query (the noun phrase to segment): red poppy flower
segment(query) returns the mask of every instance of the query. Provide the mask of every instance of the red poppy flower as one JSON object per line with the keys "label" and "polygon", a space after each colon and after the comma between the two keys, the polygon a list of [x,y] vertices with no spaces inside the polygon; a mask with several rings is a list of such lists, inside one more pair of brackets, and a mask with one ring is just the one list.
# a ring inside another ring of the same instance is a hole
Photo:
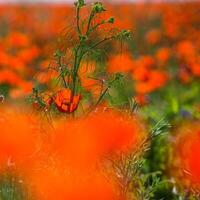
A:
{"label": "red poppy flower", "polygon": [[189,184],[199,189],[200,187],[200,147],[199,149],[200,143],[200,130],[199,121],[194,122],[186,123],[186,125],[180,127],[177,132],[178,132],[178,136],[176,142],[174,150],[175,162],[177,167],[181,170],[180,173],[179,177],[181,184],[186,185],[186,186]]}
{"label": "red poppy flower", "polygon": [[79,102],[81,98],[80,94],[74,96],[72,93],[72,91],[68,89],[63,89],[58,91],[55,97],[55,100],[54,101],[57,107],[60,112],[68,113],[72,113],[73,112],[77,109],[78,105]]}

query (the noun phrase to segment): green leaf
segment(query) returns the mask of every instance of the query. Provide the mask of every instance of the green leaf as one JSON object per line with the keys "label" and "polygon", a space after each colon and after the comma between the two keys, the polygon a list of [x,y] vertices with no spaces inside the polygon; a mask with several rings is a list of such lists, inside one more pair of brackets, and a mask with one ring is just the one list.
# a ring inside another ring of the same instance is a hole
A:
{"label": "green leaf", "polygon": [[170,127],[171,127],[169,123],[163,119],[162,119],[158,121],[153,127],[151,131],[151,138],[153,138],[167,132]]}

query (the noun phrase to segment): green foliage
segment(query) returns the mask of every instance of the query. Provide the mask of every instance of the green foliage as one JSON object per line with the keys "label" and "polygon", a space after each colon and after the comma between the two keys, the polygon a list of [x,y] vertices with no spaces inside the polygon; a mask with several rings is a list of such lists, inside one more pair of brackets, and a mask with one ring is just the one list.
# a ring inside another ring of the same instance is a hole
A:
{"label": "green foliage", "polygon": [[30,194],[25,185],[22,179],[21,179],[14,174],[10,170],[8,171],[7,171],[0,176],[0,200],[33,200],[33,196]]}
{"label": "green foliage", "polygon": [[153,138],[167,132],[170,127],[171,127],[170,124],[163,119],[160,120],[154,124],[151,130],[151,137]]}
{"label": "green foliage", "polygon": [[4,95],[6,98],[8,95],[10,90],[10,86],[7,84],[0,84],[0,95]]}

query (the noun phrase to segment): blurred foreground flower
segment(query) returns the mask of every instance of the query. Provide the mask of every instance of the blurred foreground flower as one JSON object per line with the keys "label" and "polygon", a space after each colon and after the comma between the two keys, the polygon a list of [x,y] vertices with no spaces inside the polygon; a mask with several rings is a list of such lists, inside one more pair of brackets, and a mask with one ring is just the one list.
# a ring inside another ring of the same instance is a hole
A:
{"label": "blurred foreground flower", "polygon": [[79,200],[83,199],[110,200],[121,199],[119,188],[117,184],[111,176],[103,170],[103,165],[106,161],[106,157],[108,157],[119,152],[123,153],[124,156],[137,147],[143,136],[143,129],[137,117],[131,116],[127,114],[112,110],[102,111],[98,109],[87,116],[77,119],[66,120],[66,118],[54,119],[54,129],[47,123],[41,122],[39,116],[35,116],[24,109],[23,113],[16,110],[14,107],[10,106],[9,109],[1,107],[0,122],[1,127],[0,142],[0,155],[1,172],[0,176],[3,175],[5,169],[13,170],[22,175],[22,179],[27,185],[36,197],[41,200],[47,200],[59,198],[60,200],[64,199]]}
{"label": "blurred foreground flower", "polygon": [[184,185],[188,191],[192,192],[192,188],[200,189],[200,147],[200,126],[199,122],[190,122],[183,126],[178,130],[178,138],[176,142],[175,149],[175,162],[177,166],[175,166],[179,168],[179,177],[181,185]]}

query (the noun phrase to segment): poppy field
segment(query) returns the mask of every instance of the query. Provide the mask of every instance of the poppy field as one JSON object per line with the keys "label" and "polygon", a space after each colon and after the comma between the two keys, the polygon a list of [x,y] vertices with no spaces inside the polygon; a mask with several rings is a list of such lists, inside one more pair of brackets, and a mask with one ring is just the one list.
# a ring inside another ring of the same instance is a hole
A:
{"label": "poppy field", "polygon": [[0,4],[0,200],[162,200],[200,200],[200,2],[175,3],[112,3],[95,2],[89,3],[84,0],[78,0],[73,4]]}

